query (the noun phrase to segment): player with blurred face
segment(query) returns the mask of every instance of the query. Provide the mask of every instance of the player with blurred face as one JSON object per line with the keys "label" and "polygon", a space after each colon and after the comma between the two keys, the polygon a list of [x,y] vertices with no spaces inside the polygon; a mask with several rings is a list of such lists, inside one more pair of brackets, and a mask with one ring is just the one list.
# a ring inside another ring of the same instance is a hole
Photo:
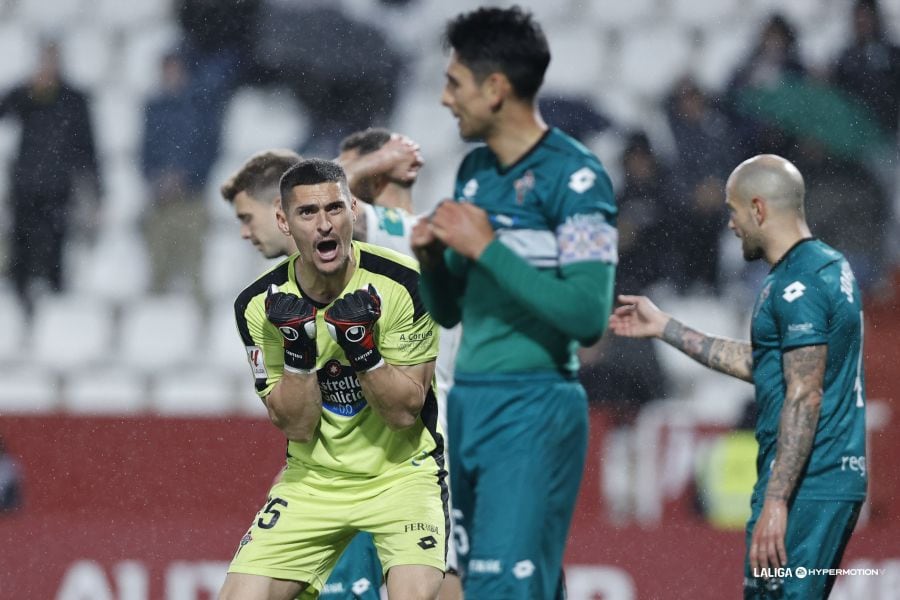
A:
{"label": "player with blurred face", "polygon": [[280,209],[280,195],[279,184],[281,176],[288,168],[301,160],[301,156],[290,150],[276,149],[257,153],[247,160],[242,167],[221,186],[220,192],[224,199],[232,204],[235,215],[240,223],[240,234],[242,239],[249,240],[260,253],[267,258],[276,258],[294,254],[297,250],[295,241],[279,227],[276,216]]}
{"label": "player with blurred face", "polygon": [[623,295],[608,325],[616,334],[629,337],[656,337],[712,369],[754,384],[758,413],[756,424],[758,478],[751,498],[751,514],[745,533],[744,598],[757,600],[827,598],[835,581],[834,575],[854,528],[867,490],[865,415],[866,404],[862,354],[863,320],[859,287],[847,260],[837,251],[813,237],[805,219],[805,183],[796,165],[777,155],[757,155],[736,166],[726,184],[726,205],[730,215],[729,226],[742,241],[744,259],[751,261],[761,259],[771,266],[753,309],[750,341],[733,340],[702,333],[665,313],[646,297]]}
{"label": "player with blurred face", "polygon": [[438,323],[448,328],[462,323],[462,334],[448,406],[448,432],[455,525],[469,542],[458,546],[465,597],[473,599],[564,598],[562,559],[586,453],[588,411],[584,390],[577,381],[575,347],[592,343],[602,334],[611,305],[616,260],[616,207],[609,178],[600,162],[582,145],[543,121],[534,101],[550,61],[549,46],[541,28],[527,12],[515,7],[509,9],[485,8],[457,16],[446,27],[445,44],[450,51],[441,100],[455,118],[463,140],[485,142],[466,155],[458,171],[453,198],[444,201],[412,230],[411,243],[422,266],[420,285],[426,305]]}

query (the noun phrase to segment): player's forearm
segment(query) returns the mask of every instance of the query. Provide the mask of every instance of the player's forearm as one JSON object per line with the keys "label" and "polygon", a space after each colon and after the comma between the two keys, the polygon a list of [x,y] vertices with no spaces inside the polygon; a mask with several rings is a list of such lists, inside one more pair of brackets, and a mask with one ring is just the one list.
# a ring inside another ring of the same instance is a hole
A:
{"label": "player's forearm", "polygon": [[781,412],[775,460],[766,490],[766,496],[787,501],[792,495],[805,467],[812,449],[820,413],[824,375],[827,357],[827,346],[820,345],[797,348],[784,353],[783,366],[785,382],[785,397]]}
{"label": "player's forearm", "polygon": [[790,401],[786,399],[782,410],[777,444],[776,457],[766,489],[766,497],[788,501],[795,489],[810,455],[812,448],[819,417],[821,404],[821,395],[811,391]]}
{"label": "player's forearm", "polygon": [[316,374],[295,374],[286,371],[267,397],[265,402],[271,422],[282,431],[289,440],[302,443],[311,441],[319,424],[322,408],[320,391]]}
{"label": "player's forearm", "polygon": [[426,391],[421,384],[386,362],[383,366],[357,375],[364,395],[371,408],[379,415],[389,428],[396,431],[408,428],[415,424],[424,404]]}
{"label": "player's forearm", "polygon": [[461,311],[458,301],[461,285],[456,277],[451,274],[442,259],[437,263],[432,265],[427,269],[423,263],[420,278],[420,294],[425,305],[435,322],[446,328],[452,328],[461,321]]}
{"label": "player's forearm", "polygon": [[532,266],[498,240],[491,242],[478,259],[478,266],[487,270],[503,291],[536,318],[550,324],[568,338],[587,343],[593,342],[603,334],[612,306],[615,265],[601,262],[585,262],[564,267],[562,278],[552,271],[542,271]]}
{"label": "player's forearm", "polygon": [[748,382],[752,382],[752,346],[748,343],[726,338],[707,335],[685,325],[676,319],[670,318],[664,329],[661,339],[705,366]]}

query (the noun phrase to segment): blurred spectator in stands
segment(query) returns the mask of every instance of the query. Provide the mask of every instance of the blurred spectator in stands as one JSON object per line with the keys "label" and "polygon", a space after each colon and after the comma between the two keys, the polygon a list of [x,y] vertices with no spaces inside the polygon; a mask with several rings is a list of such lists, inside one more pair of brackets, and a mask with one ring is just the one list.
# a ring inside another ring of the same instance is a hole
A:
{"label": "blurred spectator in stands", "polygon": [[800,58],[795,30],[783,15],[773,14],[765,24],[758,42],[747,59],[739,66],[727,88],[727,106],[736,129],[735,141],[737,154],[742,157],[768,152],[787,156],[795,145],[794,139],[762,115],[758,114],[752,102],[747,101],[745,92],[761,89],[776,89],[786,81],[802,79],[807,74]]}
{"label": "blurred spectator in stands", "polygon": [[862,103],[872,114],[884,131],[896,139],[900,114],[900,48],[887,38],[877,0],[856,0],[853,9],[853,40],[841,53],[834,68],[833,80],[840,89]]}
{"label": "blurred spectator in stands", "polygon": [[331,2],[286,2],[279,0],[264,0],[260,12],[259,29],[255,36],[255,60],[262,67],[280,75],[291,86],[309,114],[311,134],[300,150],[303,154],[328,156],[344,137],[352,132],[365,129],[375,123],[389,122],[397,96],[399,82],[404,73],[406,60],[391,46],[387,37],[372,24],[352,20]]}
{"label": "blurred spectator in stands", "polygon": [[735,160],[732,144],[734,138],[729,121],[714,105],[693,79],[686,77],[677,82],[665,104],[668,121],[676,146],[676,161],[673,172],[678,191],[670,201],[678,205],[678,221],[683,234],[678,243],[678,250],[685,260],[685,284],[698,283],[710,291],[717,291],[718,255],[719,239],[727,221],[722,196],[726,179]]}
{"label": "blurred spectator in stands", "polygon": [[810,138],[801,138],[800,150],[796,157],[796,163],[802,171],[806,185],[806,207],[807,219],[816,236],[841,251],[847,258],[864,293],[872,291],[884,273],[888,229],[890,222],[890,208],[887,196],[873,175],[858,161],[840,157],[827,151],[822,144]]}
{"label": "blurred spectator in stands", "polygon": [[[198,110],[194,132],[197,142],[195,149],[197,162],[211,167],[218,157],[225,112],[229,101],[238,86],[252,77],[257,72],[252,60],[252,37],[255,32],[257,15],[260,0],[242,0],[235,2],[223,2],[219,0],[182,0],[177,14],[185,36],[180,51],[188,76],[188,88]],[[207,179],[208,170],[202,173],[203,182]]]}
{"label": "blurred spectator in stands", "polygon": [[145,129],[142,152],[142,167],[153,200],[143,218],[145,236],[152,263],[152,291],[159,293],[178,286],[190,287],[200,296],[199,277],[202,248],[207,221],[207,214],[201,191],[210,166],[207,155],[201,151],[203,137],[197,134],[200,127],[202,107],[198,105],[191,91],[188,74],[180,57],[173,52],[162,59],[160,94],[149,101],[145,108]]}
{"label": "blurred spectator in stands", "polygon": [[60,72],[58,47],[55,42],[48,42],[41,49],[38,68],[29,80],[0,97],[0,117],[9,115],[21,123],[21,132],[18,151],[11,173],[12,244],[9,271],[17,292],[25,307],[29,309],[34,295],[38,290],[32,285],[41,281],[57,292],[62,289],[62,252],[67,235],[77,177],[81,175],[92,185],[94,193],[99,196],[100,182],[87,97],[65,81]]}
{"label": "blurred spectator in stands", "polygon": [[582,143],[587,143],[591,137],[604,131],[611,125],[610,120],[599,111],[588,97],[559,95],[552,94],[542,94],[539,100],[539,108],[542,116],[548,125],[559,128]]}
{"label": "blurred spectator in stands", "polygon": [[16,509],[21,506],[21,475],[20,468],[16,460],[11,456],[7,452],[4,440],[0,435],[0,513],[8,512]]}
{"label": "blurred spectator in stands", "polygon": [[[674,186],[667,170],[654,155],[645,133],[634,133],[629,136],[622,156],[625,178],[624,188],[618,197],[619,262],[616,275],[616,293],[642,293],[654,284],[666,281],[676,285],[680,282],[683,260],[677,257],[678,245],[687,241],[680,239]],[[629,426],[644,403],[665,396],[666,384],[652,341],[605,335],[598,343],[579,352],[582,363],[580,378],[591,402],[608,408],[613,424],[619,426]]]}

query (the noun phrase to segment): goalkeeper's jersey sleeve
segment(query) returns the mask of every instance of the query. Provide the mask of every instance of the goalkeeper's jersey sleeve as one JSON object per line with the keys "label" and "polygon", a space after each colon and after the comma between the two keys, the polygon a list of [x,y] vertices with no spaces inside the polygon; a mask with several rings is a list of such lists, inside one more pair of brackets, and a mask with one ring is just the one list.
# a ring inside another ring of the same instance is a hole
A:
{"label": "goalkeeper's jersey sleeve", "polygon": [[[617,261],[616,205],[610,180],[600,161],[585,147],[557,129],[552,129],[527,153],[512,165],[503,167],[487,146],[478,147],[466,156],[458,172],[454,196],[458,201],[472,202],[486,211],[496,236],[477,264],[448,249],[444,258],[450,272],[460,280],[463,333],[456,365],[457,373],[560,371],[573,373],[577,370],[576,341],[561,332],[556,321],[538,318],[526,308],[522,298],[538,298],[559,313],[565,311],[571,323],[606,322],[608,315],[598,314],[595,305],[573,301],[547,293],[536,276],[542,275],[568,285],[565,279],[575,271],[590,272],[590,279],[599,280],[602,273],[613,271]],[[522,266],[529,266],[534,277],[513,289],[498,284],[499,278],[516,271],[523,272]],[[596,295],[608,295],[606,306],[611,305],[611,285],[608,290],[596,290]]]}
{"label": "goalkeeper's jersey sleeve", "polygon": [[[443,451],[443,440],[437,428],[437,411],[434,384],[429,387],[420,417],[413,427],[397,432],[391,431],[366,401],[355,373],[338,344],[330,337],[324,322],[324,314],[329,305],[317,305],[316,330],[318,357],[316,366],[323,407],[321,420],[313,441],[306,443],[288,442],[289,461],[297,461],[309,470],[319,470],[353,476],[377,476],[397,465],[430,455],[439,456]],[[376,345],[387,363],[397,366],[416,365],[436,360],[438,344],[438,328],[427,312],[419,296],[417,262],[389,249],[353,241],[353,251],[358,266],[341,296],[372,284],[382,299],[382,313],[375,327]],[[283,350],[281,333],[266,319],[264,304],[267,288],[273,283],[280,291],[304,296],[294,269],[295,255],[266,273],[242,292],[235,303],[237,326],[247,352],[257,392],[264,399],[283,376]]]}

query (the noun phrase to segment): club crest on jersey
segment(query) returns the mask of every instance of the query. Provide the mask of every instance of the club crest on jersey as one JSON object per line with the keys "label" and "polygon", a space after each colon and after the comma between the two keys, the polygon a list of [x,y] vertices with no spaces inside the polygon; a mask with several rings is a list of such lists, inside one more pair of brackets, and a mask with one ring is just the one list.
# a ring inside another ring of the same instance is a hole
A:
{"label": "club crest on jersey", "polygon": [[469,200],[473,200],[478,190],[479,185],[476,179],[472,178],[467,182],[463,188],[462,192],[465,199]]}
{"label": "club crest on jersey", "polygon": [[522,205],[524,202],[525,197],[527,193],[534,189],[535,185],[535,178],[532,171],[528,169],[522,177],[516,180],[513,185],[516,193],[516,200],[517,204]]}

